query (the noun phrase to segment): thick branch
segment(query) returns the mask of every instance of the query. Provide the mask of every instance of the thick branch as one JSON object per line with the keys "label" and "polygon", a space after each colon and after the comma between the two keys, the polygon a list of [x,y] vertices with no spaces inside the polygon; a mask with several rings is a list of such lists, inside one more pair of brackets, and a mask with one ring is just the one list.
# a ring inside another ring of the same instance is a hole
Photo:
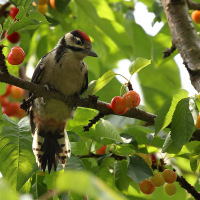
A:
{"label": "thick branch", "polygon": [[[187,63],[188,68],[194,72],[198,72],[200,69],[200,40],[193,23],[189,13],[188,6],[186,0],[162,0],[163,7],[167,18],[172,37],[172,41],[175,46],[178,50],[185,63]],[[200,92],[200,75],[191,77],[192,83],[196,90]]]}
{"label": "thick branch", "polygon": [[[59,93],[54,91],[48,91],[46,88],[34,83],[18,78],[7,73],[0,72],[0,82],[4,82],[9,84],[14,85],[29,91],[33,93],[36,97],[40,97],[40,96],[48,98],[54,98],[65,102],[69,104],[74,104],[70,98],[67,98]],[[105,102],[99,101],[95,101],[94,102],[92,98],[87,98],[85,99],[79,98],[76,103],[77,106],[90,108],[98,110],[101,114],[107,115],[111,114],[116,115],[112,110],[109,104]],[[127,117],[134,118],[147,122],[151,124],[154,124],[154,120],[156,117],[155,115],[151,114],[137,108],[133,108],[135,109],[130,109],[127,113],[123,115]]]}

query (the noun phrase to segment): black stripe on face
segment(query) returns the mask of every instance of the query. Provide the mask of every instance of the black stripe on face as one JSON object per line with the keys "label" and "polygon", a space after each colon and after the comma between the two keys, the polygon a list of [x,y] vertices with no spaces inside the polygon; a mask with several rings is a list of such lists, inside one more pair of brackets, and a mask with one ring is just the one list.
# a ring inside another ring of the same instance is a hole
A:
{"label": "black stripe on face", "polygon": [[70,50],[78,52],[79,50],[79,52],[84,50],[84,49],[72,46],[68,45],[66,45],[69,50],[70,48]]}

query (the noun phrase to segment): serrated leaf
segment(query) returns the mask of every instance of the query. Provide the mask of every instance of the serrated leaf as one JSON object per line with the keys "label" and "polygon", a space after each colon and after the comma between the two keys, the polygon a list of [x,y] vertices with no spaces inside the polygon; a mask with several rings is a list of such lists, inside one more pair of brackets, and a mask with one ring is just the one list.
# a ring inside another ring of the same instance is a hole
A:
{"label": "serrated leaf", "polygon": [[33,5],[32,7],[32,0],[22,0],[24,1],[20,0],[10,0],[11,3],[17,7],[20,6],[24,7],[26,11],[27,11],[31,10],[36,9]]}
{"label": "serrated leaf", "polygon": [[128,170],[127,172],[128,176],[136,182],[139,183],[144,180],[152,176],[153,176],[153,174],[147,163],[144,160],[144,159],[139,156],[135,155],[130,157],[130,161],[128,166]]}
{"label": "serrated leaf", "polygon": [[[92,174],[89,173],[84,171],[67,171],[57,177],[56,183],[56,187],[58,191],[69,191],[74,192],[78,194],[84,195],[87,194],[90,198],[95,199],[114,200],[125,200],[126,198],[121,196],[115,191],[110,188],[100,179]],[[78,183],[78,188],[77,186]]]}
{"label": "serrated leaf", "polygon": [[110,70],[105,73],[97,80],[92,81],[88,86],[88,88],[82,95],[82,97],[86,98],[89,95],[95,94],[97,92],[110,82],[115,76],[115,73],[112,71]]}
{"label": "serrated leaf", "polygon": [[10,19],[8,19],[4,22],[3,27],[3,31],[6,31],[11,25],[12,24]]}
{"label": "serrated leaf", "polygon": [[29,130],[29,125],[27,117],[23,119],[17,123],[13,121],[5,115],[3,115],[3,120],[5,124],[2,129],[0,136],[0,170],[5,180],[10,184],[11,188],[15,190],[19,190],[30,177],[38,168],[35,161],[35,158],[32,151],[32,137]]}
{"label": "serrated leaf", "polygon": [[171,136],[171,132],[170,132],[165,140],[164,145],[163,143],[162,151],[163,153],[167,153],[176,154],[180,152],[182,147],[178,147],[174,142]]}
{"label": "serrated leaf", "polygon": [[[26,17],[25,18],[24,13],[21,13],[20,16],[20,17],[24,16],[22,19],[18,21],[16,21],[11,25],[8,26],[9,30],[8,31],[8,35],[12,34],[14,32],[24,28],[27,29],[34,29],[38,27],[42,24],[49,24],[49,23],[45,17],[45,16],[38,12],[33,10],[31,10],[28,17]],[[20,11],[22,12],[24,11]]]}
{"label": "serrated leaf", "polygon": [[137,58],[130,64],[129,69],[129,73],[132,75],[137,72],[138,72],[143,68],[149,65],[150,63],[151,65],[151,60],[150,60],[143,58],[137,57],[139,58]]}
{"label": "serrated leaf", "polygon": [[123,160],[121,161],[115,161],[114,165],[114,169],[115,183],[116,186],[120,191],[125,192],[128,190],[129,185],[131,181],[130,177],[128,177],[127,172],[127,161]]}
{"label": "serrated leaf", "polygon": [[200,157],[200,145],[199,145],[195,147],[192,152],[190,158],[190,166],[193,172],[195,173],[197,169]]}
{"label": "serrated leaf", "polygon": [[171,126],[171,135],[172,139],[176,145],[176,146],[181,147],[191,139],[193,132],[195,127],[193,118],[191,113],[189,109],[189,98],[185,98],[185,99],[180,100],[176,107],[176,109],[173,116]]}
{"label": "serrated leaf", "polygon": [[167,127],[171,122],[173,114],[175,110],[176,106],[181,99],[188,97],[188,91],[182,89],[178,91],[173,95],[172,99],[167,100],[159,112],[157,118],[155,120],[155,132],[156,134],[160,131]]}
{"label": "serrated leaf", "polygon": [[26,12],[24,8],[25,7],[20,6],[18,7],[19,11],[16,16],[15,18],[21,20],[25,18],[26,18]]}
{"label": "serrated leaf", "polygon": [[106,138],[114,140],[121,142],[123,142],[118,131],[109,121],[102,119],[101,119],[99,123],[96,125],[95,130],[95,136],[103,137]]}

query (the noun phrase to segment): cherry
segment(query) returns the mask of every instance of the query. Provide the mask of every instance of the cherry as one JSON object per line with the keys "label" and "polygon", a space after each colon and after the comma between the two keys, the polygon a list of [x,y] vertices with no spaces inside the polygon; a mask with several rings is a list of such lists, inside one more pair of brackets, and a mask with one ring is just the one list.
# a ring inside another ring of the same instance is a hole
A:
{"label": "cherry", "polygon": [[165,169],[162,173],[163,178],[166,183],[174,183],[176,181],[177,177],[176,173],[174,171],[167,169]]}
{"label": "cherry", "polygon": [[192,12],[192,17],[193,21],[199,24],[200,24],[200,11],[198,10],[196,10]]}
{"label": "cherry", "polygon": [[124,98],[125,107],[129,108],[133,108],[137,107],[140,103],[140,97],[138,93],[132,90],[130,91],[125,94],[124,93],[123,100]]}
{"label": "cherry", "polygon": [[150,168],[152,166],[152,162],[148,155],[143,153],[136,153],[137,155],[144,159],[144,160],[149,166]]}
{"label": "cherry", "polygon": [[55,4],[55,0],[50,0],[50,4],[53,9],[56,10]]}
{"label": "cherry", "polygon": [[17,32],[15,32],[7,36],[7,32],[6,30],[5,37],[7,37],[7,40],[12,43],[14,44],[18,42],[20,39],[20,34]]}
{"label": "cherry", "polygon": [[106,151],[107,145],[105,145],[103,146],[96,151],[96,154],[106,154]]}
{"label": "cherry", "polygon": [[22,63],[25,57],[25,54],[22,48],[17,46],[15,47],[13,47],[9,53],[7,57],[8,62],[13,65],[18,65]]}
{"label": "cherry", "polygon": [[23,98],[24,94],[24,90],[20,88],[13,85],[12,85],[10,90],[10,94],[13,99],[19,100]]}
{"label": "cherry", "polygon": [[146,180],[145,180],[141,182],[140,181],[139,186],[140,190],[145,194],[152,194],[155,190],[155,186],[150,182],[152,181]]}
{"label": "cherry", "polygon": [[163,185],[164,184],[164,180],[161,173],[159,172],[155,172],[153,173],[154,175],[150,180],[152,184],[156,187],[159,187]]}
{"label": "cherry", "polygon": [[128,108],[126,108],[124,104],[124,100],[123,98],[119,96],[115,96],[112,100],[111,103],[111,107],[113,111],[117,114],[123,114],[127,112]]}
{"label": "cherry", "polygon": [[5,106],[7,103],[8,102],[6,97],[4,96],[0,96],[0,102],[1,106]]}
{"label": "cherry", "polygon": [[169,196],[173,196],[176,192],[176,185],[173,183],[170,184],[166,183],[163,188],[167,195],[168,193]]}
{"label": "cherry", "polygon": [[41,4],[43,5],[39,4],[37,8],[37,11],[44,15],[44,13],[45,15],[48,9],[48,4]]}
{"label": "cherry", "polygon": [[15,7],[12,7],[9,12],[11,17],[16,20],[16,18],[15,18],[19,11],[19,9]]}

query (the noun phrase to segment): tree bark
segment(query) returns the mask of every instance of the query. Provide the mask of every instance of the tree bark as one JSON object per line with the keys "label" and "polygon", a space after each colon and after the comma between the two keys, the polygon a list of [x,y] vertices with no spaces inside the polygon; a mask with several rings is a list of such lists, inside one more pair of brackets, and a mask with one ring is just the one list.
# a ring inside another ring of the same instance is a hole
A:
{"label": "tree bark", "polygon": [[171,30],[172,42],[175,46],[179,52],[190,75],[190,77],[192,84],[197,91],[200,92],[200,40],[198,35],[191,18],[189,11],[188,5],[186,0],[162,0],[162,4],[167,18],[170,30]]}

